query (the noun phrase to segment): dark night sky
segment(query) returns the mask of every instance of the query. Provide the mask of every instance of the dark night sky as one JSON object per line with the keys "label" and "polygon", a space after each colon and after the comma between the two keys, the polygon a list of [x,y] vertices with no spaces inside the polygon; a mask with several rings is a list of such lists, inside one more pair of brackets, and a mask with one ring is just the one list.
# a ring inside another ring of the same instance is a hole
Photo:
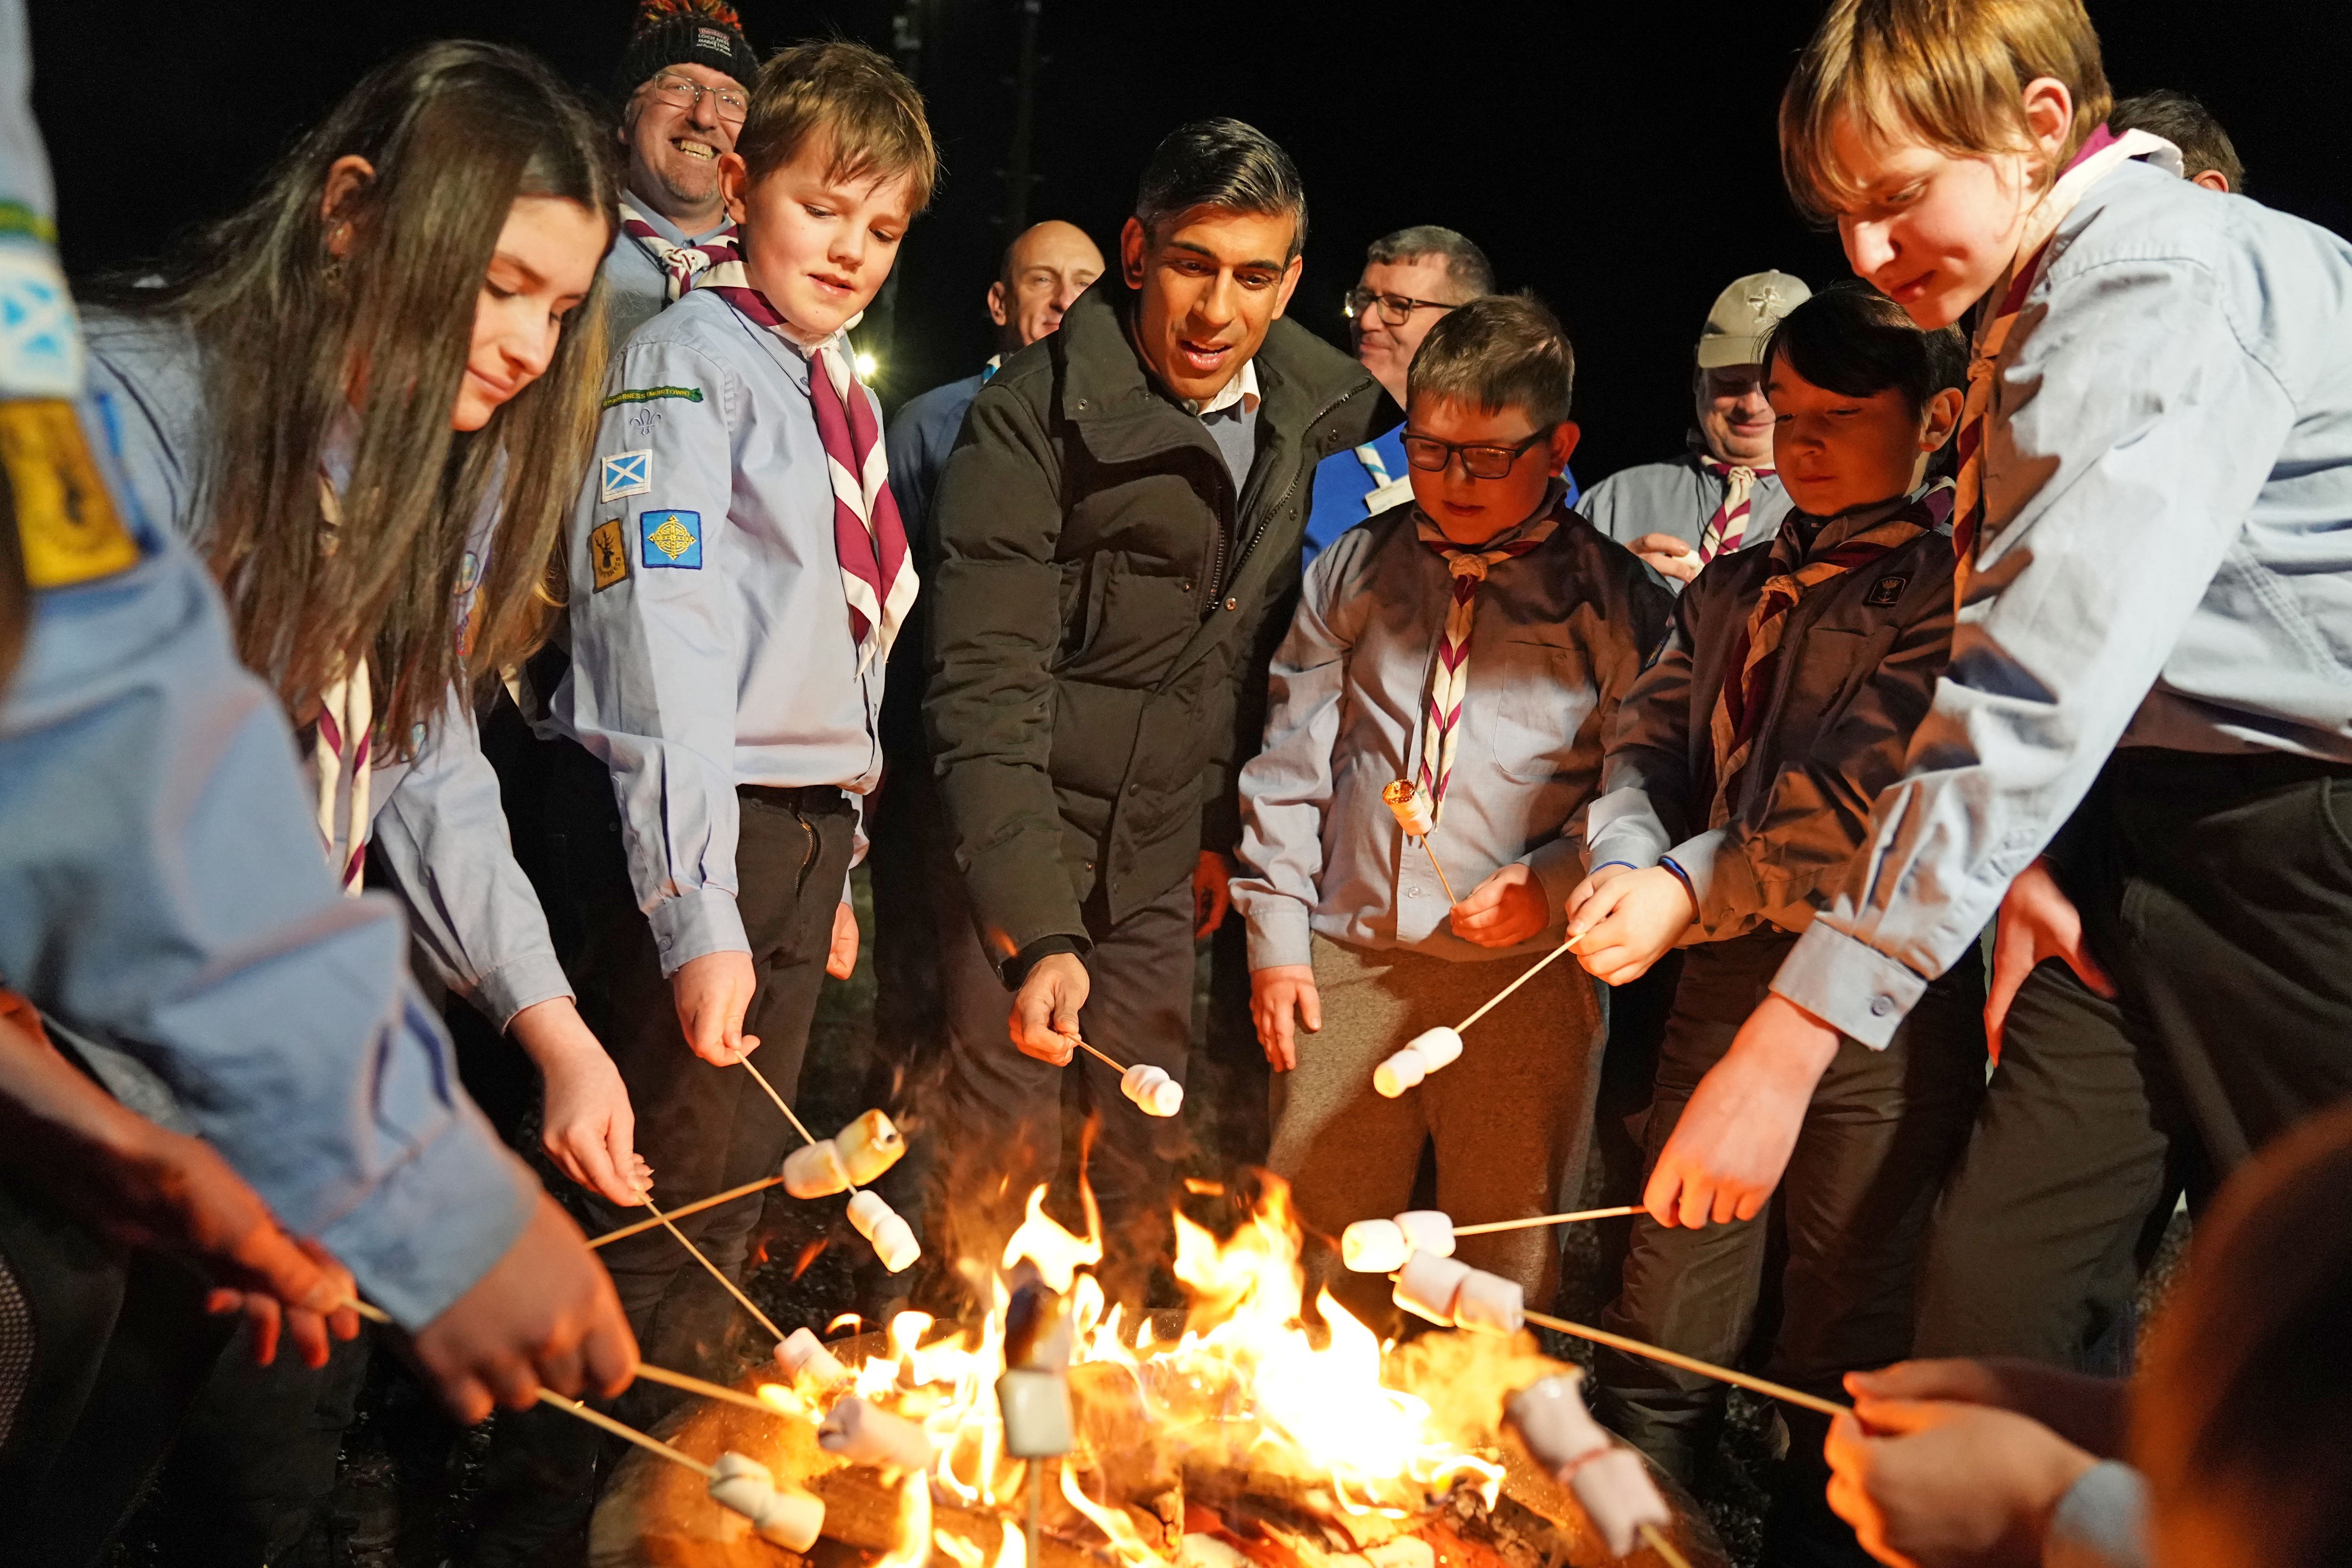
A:
{"label": "dark night sky", "polygon": [[[1778,179],[1771,112],[1789,62],[1818,10],[1802,0],[1688,4],[1142,5],[1105,0],[1044,0],[1033,217],[1070,217],[1110,247],[1141,163],[1160,133],[1192,115],[1235,113],[1283,141],[1306,173],[1314,225],[1295,317],[1343,342],[1338,303],[1370,237],[1414,222],[1444,222],[1480,240],[1508,287],[1533,286],[1559,311],[1577,344],[1585,479],[1679,448],[1690,343],[1714,292],[1738,273],[1776,266],[1819,282],[1843,271],[1832,237],[1808,230],[1790,207]],[[233,205],[270,155],[380,57],[437,35],[485,37],[534,47],[579,83],[601,89],[626,30],[627,0],[491,5],[447,0],[88,5],[34,0],[37,103],[58,168],[66,251],[76,272],[152,254],[180,226]],[[2092,0],[2119,93],[2168,85],[2199,93],[2232,131],[2259,199],[2352,235],[2352,124],[2339,100],[2352,69],[2352,13],[2336,0]],[[980,300],[999,248],[1017,0],[930,0],[934,26],[920,71],[949,171],[938,205],[909,237],[883,390],[893,400],[967,371],[989,351]],[[835,32],[889,47],[889,0],[740,0],[747,30],[758,47]]]}

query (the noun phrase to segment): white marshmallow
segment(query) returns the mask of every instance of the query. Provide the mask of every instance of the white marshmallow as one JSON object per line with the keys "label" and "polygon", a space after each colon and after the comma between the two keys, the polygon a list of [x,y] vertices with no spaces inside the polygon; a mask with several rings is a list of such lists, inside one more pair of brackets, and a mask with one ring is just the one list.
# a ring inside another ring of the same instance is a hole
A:
{"label": "white marshmallow", "polygon": [[774,1347],[773,1357],[778,1368],[788,1377],[796,1379],[804,1375],[819,1386],[824,1386],[849,1381],[853,1373],[804,1326],[796,1329]]}
{"label": "white marshmallow", "polygon": [[848,1177],[848,1184],[861,1186],[870,1184],[893,1166],[906,1151],[905,1138],[880,1110],[869,1110],[839,1131],[832,1141],[837,1149],[838,1158]]}
{"label": "white marshmallow", "polygon": [[910,1266],[920,1255],[919,1246],[908,1223],[871,1189],[862,1189],[853,1195],[845,1212],[854,1228],[872,1245],[887,1269],[895,1274]]}
{"label": "white marshmallow", "polygon": [[1359,1221],[1346,1227],[1340,1239],[1344,1265],[1351,1271],[1385,1274],[1402,1268],[1414,1249],[1396,1220]]}
{"label": "white marshmallow", "polygon": [[1466,1331],[1504,1334],[1517,1333],[1524,1324],[1523,1289],[1519,1283],[1473,1268],[1460,1283],[1453,1305],[1454,1325]]}
{"label": "white marshmallow", "polygon": [[1555,1476],[1564,1475],[1579,1463],[1610,1447],[1610,1438],[1591,1415],[1581,1394],[1581,1373],[1569,1373],[1545,1378],[1511,1395],[1506,1404],[1506,1420],[1537,1465]]}
{"label": "white marshmallow", "polygon": [[1139,1063],[1127,1069],[1121,1080],[1121,1092],[1147,1114],[1158,1117],[1172,1117],[1181,1110],[1182,1089],[1163,1068],[1151,1064]]}
{"label": "white marshmallow", "polygon": [[1386,1098],[1396,1098],[1423,1081],[1428,1072],[1428,1063],[1419,1052],[1408,1047],[1393,1054],[1375,1068],[1374,1086],[1378,1093]]}
{"label": "white marshmallow", "polygon": [[848,1173],[843,1164],[835,1140],[828,1139],[807,1144],[792,1152],[783,1162],[782,1174],[788,1192],[796,1198],[812,1199],[840,1193],[853,1184]]}
{"label": "white marshmallow", "polygon": [[935,1456],[934,1445],[922,1426],[856,1396],[838,1401],[817,1429],[818,1446],[856,1464],[914,1470],[927,1469]]}
{"label": "white marshmallow", "polygon": [[853,1226],[862,1237],[871,1240],[877,1224],[895,1212],[877,1194],[868,1190],[862,1190],[853,1195],[846,1208],[846,1215]]}
{"label": "white marshmallow", "polygon": [[1007,1455],[1022,1458],[1051,1458],[1069,1453],[1075,1447],[1074,1421],[1066,1377],[1056,1369],[1015,1367],[1003,1372],[996,1384]]}
{"label": "white marshmallow", "polygon": [[1429,1071],[1436,1071],[1451,1064],[1462,1056],[1464,1045],[1460,1032],[1450,1026],[1440,1026],[1423,1032],[1409,1042],[1407,1048],[1416,1051],[1426,1061]]}
{"label": "white marshmallow", "polygon": [[1455,1249],[1454,1228],[1449,1215],[1442,1211],[1412,1211],[1395,1215],[1394,1222],[1403,1236],[1410,1248],[1441,1258],[1451,1257]]}
{"label": "white marshmallow", "polygon": [[1468,1266],[1454,1259],[1416,1252],[1406,1260],[1399,1272],[1392,1295],[1396,1305],[1443,1326],[1454,1326],[1453,1310],[1455,1295],[1464,1279],[1472,1272]]}
{"label": "white marshmallow", "polygon": [[796,1489],[778,1488],[765,1466],[738,1452],[727,1451],[717,1461],[708,1487],[709,1495],[724,1507],[749,1519],[761,1537],[795,1552],[805,1552],[819,1540],[824,1515],[824,1503],[814,1496]]}
{"label": "white marshmallow", "polygon": [[1615,1447],[1580,1465],[1568,1481],[1571,1491],[1587,1513],[1612,1556],[1622,1558],[1633,1552],[1643,1523],[1662,1529],[1671,1526],[1674,1517],[1638,1454],[1628,1447]]}
{"label": "white marshmallow", "polygon": [[1383,787],[1382,799],[1389,805],[1404,833],[1413,837],[1426,837],[1433,829],[1433,808],[1428,794],[1412,781],[1399,779]]}
{"label": "white marshmallow", "polygon": [[1180,1113],[1183,1103],[1183,1087],[1171,1079],[1165,1079],[1154,1087],[1148,1100],[1141,1103],[1141,1107],[1150,1114],[1162,1118],[1171,1118]]}

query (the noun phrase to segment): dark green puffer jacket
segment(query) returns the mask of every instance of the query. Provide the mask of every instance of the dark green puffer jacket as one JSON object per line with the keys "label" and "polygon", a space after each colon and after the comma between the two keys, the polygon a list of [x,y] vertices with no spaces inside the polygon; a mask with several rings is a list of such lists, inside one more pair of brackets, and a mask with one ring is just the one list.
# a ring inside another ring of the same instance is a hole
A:
{"label": "dark green puffer jacket", "polygon": [[1255,359],[1260,395],[1253,468],[1238,497],[1224,460],[1202,422],[1160,390],[1125,333],[1132,297],[1114,275],[1077,300],[1055,333],[1012,357],[979,393],[944,474],[933,511],[935,554],[924,588],[933,629],[926,719],[959,864],[985,950],[1000,966],[1048,936],[1087,950],[1081,906],[1096,896],[1114,923],[1189,878],[1202,847],[1229,852],[1239,837],[1234,776],[1260,743],[1268,661],[1295,605],[1313,465],[1395,424],[1398,410],[1358,363],[1288,321],[1276,321]]}

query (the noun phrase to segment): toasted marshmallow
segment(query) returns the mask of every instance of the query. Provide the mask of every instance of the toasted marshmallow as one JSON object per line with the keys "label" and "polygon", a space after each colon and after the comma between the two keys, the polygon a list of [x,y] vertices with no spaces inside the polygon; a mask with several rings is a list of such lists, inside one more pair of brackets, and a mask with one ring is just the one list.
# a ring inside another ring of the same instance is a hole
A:
{"label": "toasted marshmallow", "polygon": [[825,1347],[810,1330],[803,1326],[796,1329],[774,1347],[773,1359],[779,1369],[790,1379],[804,1378],[821,1387],[850,1381],[852,1374],[848,1368]]}
{"label": "toasted marshmallow", "polygon": [[1455,1295],[1463,1280],[1473,1271],[1458,1260],[1415,1252],[1402,1264],[1394,1285],[1393,1299],[1397,1305],[1442,1326],[1454,1326],[1453,1310]]}
{"label": "toasted marshmallow", "polygon": [[708,1485],[709,1494],[724,1507],[748,1519],[761,1537],[795,1552],[806,1552],[819,1539],[824,1516],[824,1504],[816,1497],[795,1489],[779,1488],[766,1467],[740,1453],[727,1451],[717,1461]]}
{"label": "toasted marshmallow", "polygon": [[783,1162],[782,1173],[786,1190],[796,1198],[812,1199],[840,1193],[854,1184],[843,1162],[835,1140],[830,1138],[807,1144],[792,1152]]}
{"label": "toasted marshmallow", "polygon": [[1612,1556],[1622,1558],[1633,1552],[1643,1523],[1662,1529],[1672,1525],[1673,1515],[1639,1455],[1630,1448],[1614,1447],[1579,1466],[1569,1480],[1570,1489],[1587,1513]]}
{"label": "toasted marshmallow", "polygon": [[837,1402],[817,1430],[818,1446],[856,1464],[911,1470],[928,1469],[936,1452],[929,1435],[916,1423],[854,1396]]}
{"label": "toasted marshmallow", "polygon": [[1383,787],[1382,799],[1390,807],[1403,832],[1410,837],[1425,837],[1433,830],[1433,807],[1429,795],[1412,781],[1399,779]]}

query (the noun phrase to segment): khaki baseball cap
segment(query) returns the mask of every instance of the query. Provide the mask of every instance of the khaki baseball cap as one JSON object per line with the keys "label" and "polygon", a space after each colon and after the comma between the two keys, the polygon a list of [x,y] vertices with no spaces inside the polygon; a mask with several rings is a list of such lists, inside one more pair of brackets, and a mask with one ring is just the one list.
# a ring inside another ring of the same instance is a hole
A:
{"label": "khaki baseball cap", "polygon": [[1739,278],[1721,292],[1711,309],[1696,347],[1697,365],[1706,368],[1761,363],[1768,336],[1780,320],[1809,299],[1811,291],[1802,279],[1784,272],[1769,270]]}

